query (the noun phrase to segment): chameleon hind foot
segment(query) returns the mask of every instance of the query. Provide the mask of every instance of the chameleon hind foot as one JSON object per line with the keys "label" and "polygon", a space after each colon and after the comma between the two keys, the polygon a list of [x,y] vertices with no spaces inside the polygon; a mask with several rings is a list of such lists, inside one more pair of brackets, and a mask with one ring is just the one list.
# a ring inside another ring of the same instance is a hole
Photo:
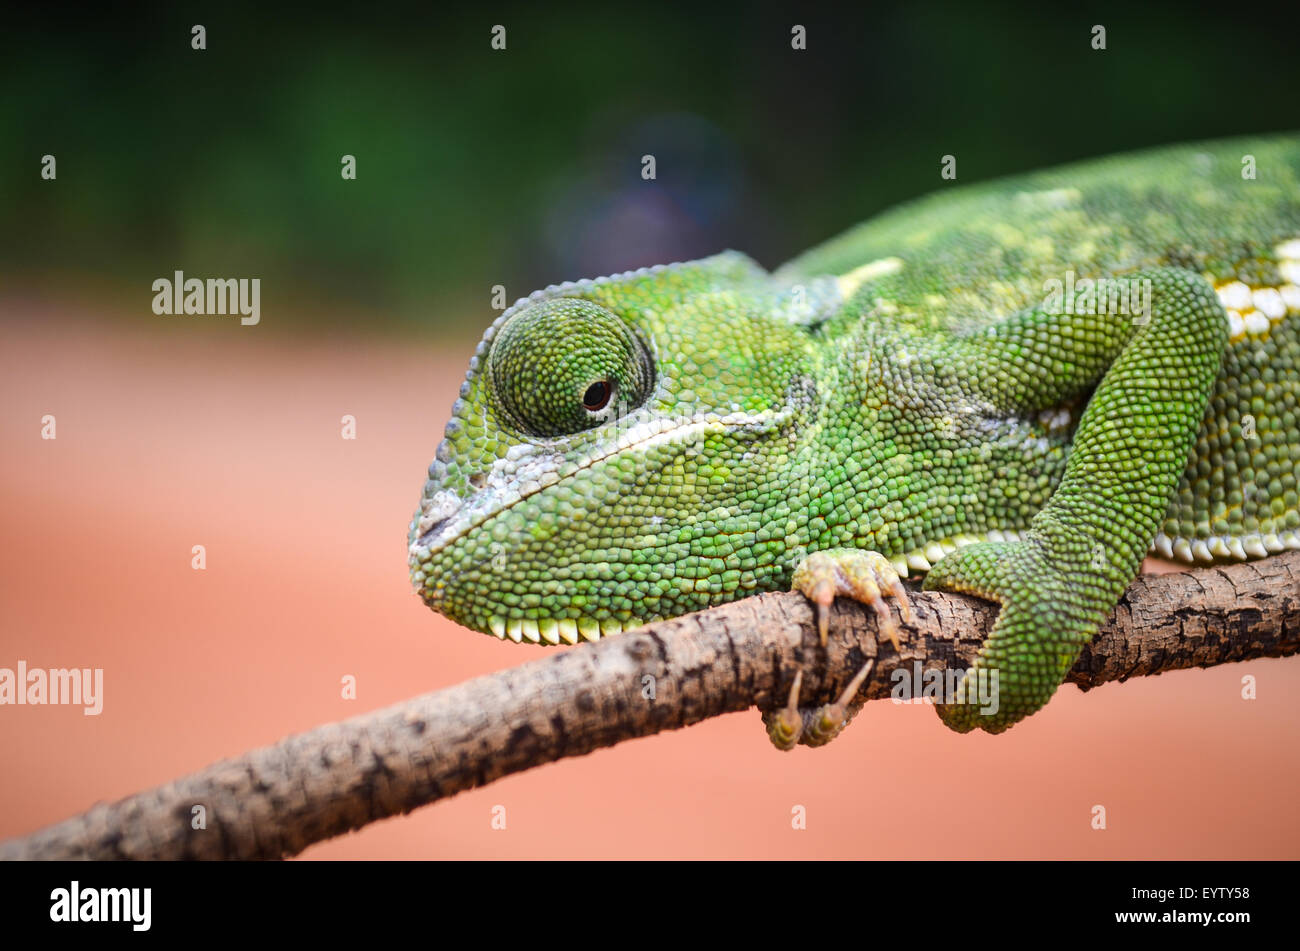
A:
{"label": "chameleon hind foot", "polygon": [[864,702],[854,699],[875,664],[872,659],[867,661],[850,682],[835,702],[814,707],[800,706],[798,700],[802,679],[802,671],[797,672],[785,707],[764,712],[763,718],[770,741],[778,750],[789,751],[801,743],[810,747],[823,746],[838,736],[861,708]]}
{"label": "chameleon hind foot", "polygon": [[888,638],[897,652],[899,648],[896,622],[885,600],[886,595],[897,599],[903,623],[910,623],[912,616],[908,595],[891,560],[877,552],[858,549],[832,549],[807,555],[794,569],[792,589],[801,592],[814,604],[821,646],[827,645],[829,608],[836,596],[846,596],[871,606],[877,614],[879,631]]}
{"label": "chameleon hind foot", "polygon": [[1047,704],[1099,624],[1098,612],[1090,602],[1101,603],[1105,595],[1093,596],[1094,580],[1081,573],[1064,574],[1054,566],[1061,560],[1053,556],[1050,543],[1034,531],[1018,542],[982,542],[964,548],[940,561],[925,579],[924,590],[946,590],[973,595],[1002,604],[996,622],[975,662],[958,684],[957,695],[935,708],[941,719],[949,728],[962,733],[978,728],[994,734],[1002,732]]}

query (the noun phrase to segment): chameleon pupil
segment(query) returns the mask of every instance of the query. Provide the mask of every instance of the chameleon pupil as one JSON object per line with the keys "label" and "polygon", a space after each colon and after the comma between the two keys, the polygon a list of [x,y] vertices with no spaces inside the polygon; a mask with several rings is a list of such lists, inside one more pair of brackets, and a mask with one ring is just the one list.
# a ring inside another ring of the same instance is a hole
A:
{"label": "chameleon pupil", "polygon": [[583,398],[584,408],[591,412],[597,412],[603,409],[608,405],[613,389],[607,380],[601,380],[591,384],[586,391]]}

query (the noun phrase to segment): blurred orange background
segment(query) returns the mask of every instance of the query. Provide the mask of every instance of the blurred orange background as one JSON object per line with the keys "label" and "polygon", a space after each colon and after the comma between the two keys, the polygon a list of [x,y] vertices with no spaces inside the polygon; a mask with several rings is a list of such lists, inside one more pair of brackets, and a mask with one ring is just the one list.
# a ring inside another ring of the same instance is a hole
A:
{"label": "blurred orange background", "polygon": [[[92,306],[0,297],[8,321],[0,354],[0,539],[0,666],[104,667],[104,713],[87,718],[78,707],[0,707],[0,838],[13,837],[299,731],[533,659],[540,651],[463,630],[425,608],[408,587],[406,527],[479,328],[436,345],[336,334],[304,339],[224,318],[156,318],[143,306],[110,323]],[[1300,858],[1299,661],[1290,658],[1173,673],[1083,693],[1065,686],[1048,708],[1001,737],[952,734],[925,707],[873,702],[840,739],[824,750],[773,751],[754,710],[542,767],[309,849],[304,858],[652,857],[1017,858]],[[357,678],[357,700],[343,700],[339,681],[349,673]],[[1258,700],[1241,699],[1241,677],[1258,678]],[[207,570],[191,569],[192,545],[206,545]],[[340,438],[343,415],[357,417],[357,439]],[[1108,829],[1091,829],[1092,807],[1106,806]],[[41,417],[57,418],[57,439],[41,439]],[[807,830],[790,827],[795,805],[807,807]],[[490,826],[495,805],[506,806],[507,829]]]}

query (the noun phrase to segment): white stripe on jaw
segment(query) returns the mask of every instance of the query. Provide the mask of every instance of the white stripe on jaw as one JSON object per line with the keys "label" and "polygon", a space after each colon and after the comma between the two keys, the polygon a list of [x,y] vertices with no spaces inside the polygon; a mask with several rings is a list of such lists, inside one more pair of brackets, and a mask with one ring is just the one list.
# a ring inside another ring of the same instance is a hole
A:
{"label": "white stripe on jaw", "polygon": [[[452,515],[444,517],[439,539],[433,539],[428,546],[420,545],[419,535],[410,548],[410,560],[420,561],[445,548],[471,528],[504,511],[548,486],[567,479],[607,458],[634,449],[643,452],[659,446],[685,442],[703,434],[768,430],[779,427],[791,419],[795,411],[792,406],[777,410],[765,410],[755,413],[740,411],[722,414],[711,411],[694,415],[684,420],[651,419],[626,428],[612,447],[597,449],[575,461],[566,463],[562,454],[547,447],[524,443],[511,447],[506,456],[494,462],[483,487]],[[444,510],[444,501],[435,496],[428,503],[441,514]]]}

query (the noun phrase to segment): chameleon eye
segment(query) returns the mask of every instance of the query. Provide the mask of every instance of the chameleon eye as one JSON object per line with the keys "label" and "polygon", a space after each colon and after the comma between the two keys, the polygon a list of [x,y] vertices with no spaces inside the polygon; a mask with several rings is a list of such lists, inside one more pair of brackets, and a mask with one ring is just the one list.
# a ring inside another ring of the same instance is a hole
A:
{"label": "chameleon eye", "polygon": [[524,433],[542,437],[559,437],[591,429],[641,405],[648,398],[653,382],[653,367],[648,351],[639,337],[620,317],[589,301],[561,297],[525,307],[508,319],[493,339],[488,356],[488,373],[493,402],[506,421]]}
{"label": "chameleon eye", "polygon": [[587,389],[583,399],[583,406],[589,412],[598,412],[606,407],[610,401],[613,391],[612,383],[607,380],[601,380],[591,384]]}

